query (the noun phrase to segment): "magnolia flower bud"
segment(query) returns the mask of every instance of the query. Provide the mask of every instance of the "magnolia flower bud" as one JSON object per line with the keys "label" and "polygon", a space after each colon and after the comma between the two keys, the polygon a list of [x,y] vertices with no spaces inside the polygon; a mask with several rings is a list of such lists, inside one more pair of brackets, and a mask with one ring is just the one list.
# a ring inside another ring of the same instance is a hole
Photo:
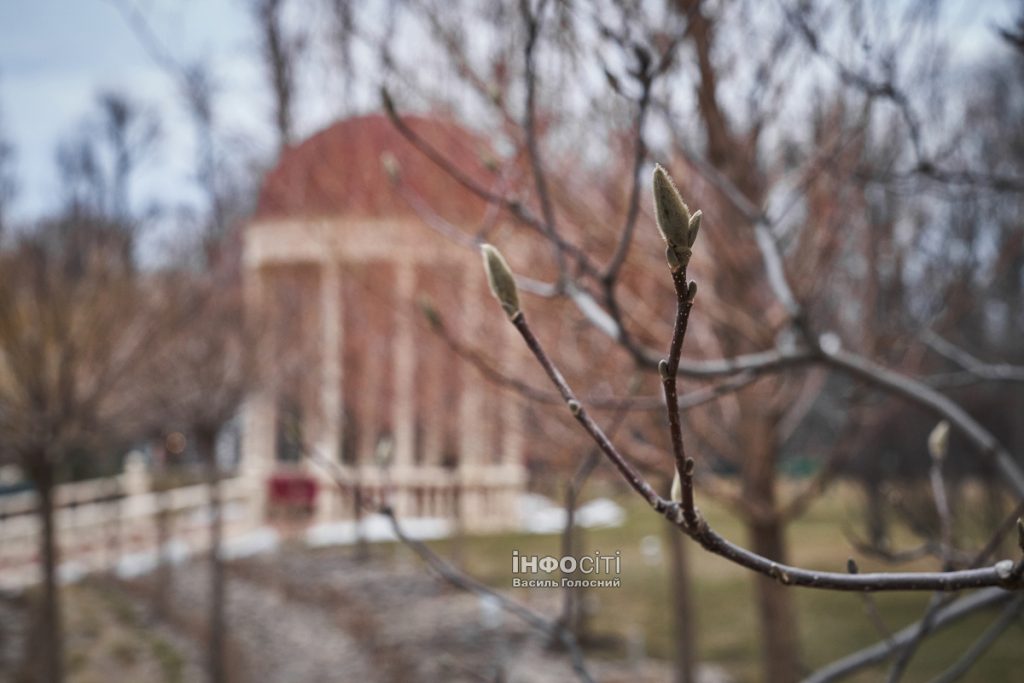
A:
{"label": "magnolia flower bud", "polygon": [[656,219],[658,228],[662,236],[668,244],[681,250],[688,249],[689,245],[691,215],[668,174],[660,165],[656,165],[653,176],[654,196]]}
{"label": "magnolia flower bud", "polygon": [[674,503],[682,503],[682,496],[681,479],[678,470],[676,470],[674,476],[671,488],[670,498]]}
{"label": "magnolia flower bud", "polygon": [[514,318],[520,313],[517,287],[512,272],[504,258],[496,248],[489,244],[483,244],[481,250],[485,269],[489,286],[492,292],[510,319]]}
{"label": "magnolia flower bud", "polygon": [[702,210],[697,210],[691,217],[688,224],[688,246],[692,248],[692,247],[695,242],[699,232],[702,216]]}
{"label": "magnolia flower bud", "polygon": [[928,438],[928,447],[931,457],[937,461],[942,461],[946,456],[948,449],[948,443],[950,427],[948,422],[944,420],[939,422],[931,432]]}

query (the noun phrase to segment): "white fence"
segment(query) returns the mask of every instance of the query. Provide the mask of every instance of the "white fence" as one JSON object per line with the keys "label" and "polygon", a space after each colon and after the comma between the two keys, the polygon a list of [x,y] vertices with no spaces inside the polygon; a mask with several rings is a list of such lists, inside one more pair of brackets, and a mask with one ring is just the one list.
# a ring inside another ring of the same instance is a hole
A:
{"label": "white fence", "polygon": [[[151,491],[149,475],[142,463],[130,460],[123,475],[57,486],[55,517],[60,558],[59,575],[62,580],[69,581],[91,572],[136,573],[155,561],[158,549],[178,556],[194,554],[209,547],[209,519],[207,487],[202,483],[161,491]],[[37,513],[37,496],[33,491],[0,497],[0,589],[17,590],[39,582],[40,535],[41,522]],[[262,524],[262,511],[255,508],[261,499],[253,481],[239,477],[223,479],[221,487],[226,539],[254,530]]]}

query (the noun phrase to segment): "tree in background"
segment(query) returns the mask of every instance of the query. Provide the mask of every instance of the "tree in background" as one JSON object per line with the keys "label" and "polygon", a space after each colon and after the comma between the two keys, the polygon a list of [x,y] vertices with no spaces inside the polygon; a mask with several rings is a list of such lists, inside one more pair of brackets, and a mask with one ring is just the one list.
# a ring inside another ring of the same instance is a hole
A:
{"label": "tree in background", "polygon": [[211,519],[208,564],[210,587],[206,643],[207,674],[211,683],[222,683],[227,679],[224,651],[230,629],[225,616],[226,586],[223,556],[223,514],[220,485],[223,475],[218,456],[218,441],[227,426],[237,415],[247,391],[251,389],[255,374],[251,357],[240,282],[236,272],[224,267],[203,273],[177,273],[166,285],[175,302],[179,324],[167,330],[158,353],[150,357],[146,384],[150,393],[148,401],[156,423],[163,425],[166,432],[177,430],[190,435],[204,467]]}
{"label": "tree in background", "polygon": [[[702,351],[727,357],[723,362],[683,362],[684,377],[746,376],[725,403],[687,420],[703,450],[740,469],[740,489],[722,488],[748,525],[751,548],[778,563],[786,562],[785,526],[828,484],[847,448],[833,448],[820,474],[788,500],[779,500],[779,467],[789,439],[802,427],[835,374],[874,394],[881,383],[858,356],[834,362],[792,362],[792,355],[831,360],[846,345],[910,372],[918,366],[890,341],[921,327],[922,287],[941,300],[964,282],[952,276],[937,287],[914,274],[929,257],[921,247],[936,231],[912,226],[911,216],[936,205],[901,196],[897,184],[932,182],[944,191],[937,204],[960,208],[949,186],[966,178],[986,186],[999,179],[991,174],[965,173],[963,161],[947,153],[972,134],[920,105],[951,90],[935,35],[935,13],[874,10],[865,4],[835,12],[814,4],[761,12],[752,2],[723,6],[681,2],[664,11],[611,2],[588,14],[571,6],[528,3],[493,5],[475,15],[472,8],[412,7],[432,33],[441,64],[436,71],[458,77],[464,86],[445,100],[511,149],[501,170],[509,183],[498,188],[461,175],[462,183],[504,210],[518,229],[501,235],[514,253],[529,236],[540,238],[525,291],[555,300],[549,308],[562,320],[569,302],[586,321],[621,345],[636,365],[655,371],[659,356],[648,345],[659,336],[664,287],[636,275],[631,281],[626,263],[656,272],[634,232],[638,174],[651,147],[689,170],[680,183],[686,196],[701,197],[707,223],[717,227],[705,237],[711,258],[695,264],[708,287],[708,320],[690,336]],[[765,680],[794,681],[800,670],[792,592],[772,575],[756,576]],[[416,67],[403,63],[397,48],[383,59],[406,107],[434,101],[434,63],[418,54]],[[556,354],[567,376],[589,388],[595,381],[587,356],[575,350]],[[458,171],[395,116],[396,125],[446,172],[459,177]],[[609,101],[637,115],[628,155],[610,147],[630,127]],[[918,385],[916,396],[935,412],[945,399]],[[616,225],[606,217],[617,214],[610,198],[625,195],[626,221]],[[872,50],[842,52],[871,33]],[[1005,451],[995,463],[1006,474],[1016,468]],[[578,327],[569,323],[554,338],[578,338]],[[876,284],[861,298],[862,294],[865,269]],[[630,178],[625,191],[616,188],[614,176]],[[832,428],[855,430],[856,418]],[[764,40],[748,40],[752,24]],[[985,450],[992,434],[972,445]],[[636,160],[632,168],[622,168],[622,158]],[[859,243],[864,257],[850,256]],[[590,78],[600,65],[604,78]],[[537,327],[548,324],[543,309]],[[475,238],[494,239],[483,229]]]}
{"label": "tree in background", "polygon": [[57,572],[59,547],[54,510],[54,489],[78,459],[129,443],[136,427],[136,371],[159,336],[160,293],[147,290],[123,261],[122,234],[101,218],[89,223],[79,216],[58,219],[41,225],[33,232],[22,236],[0,254],[4,276],[0,288],[0,443],[6,454],[18,463],[38,493],[43,590],[36,665],[40,680],[53,683],[63,680],[61,620]]}

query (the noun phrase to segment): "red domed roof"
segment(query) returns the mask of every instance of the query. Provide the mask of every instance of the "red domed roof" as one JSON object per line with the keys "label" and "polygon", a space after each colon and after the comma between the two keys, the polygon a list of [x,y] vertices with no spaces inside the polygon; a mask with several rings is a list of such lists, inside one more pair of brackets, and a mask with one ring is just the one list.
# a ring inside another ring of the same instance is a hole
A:
{"label": "red domed roof", "polygon": [[[406,140],[382,113],[342,120],[284,151],[276,167],[267,174],[260,192],[256,212],[256,219],[308,216],[340,216],[376,217],[417,216],[416,212],[402,194],[408,192],[422,200],[433,211],[448,220],[480,221],[485,211],[485,203],[460,185]],[[486,168],[485,161],[490,149],[482,140],[455,123],[437,119],[409,116],[403,118],[410,128],[453,163],[458,169],[487,188],[493,184],[496,175]],[[403,189],[396,188],[385,171],[383,159],[390,157],[397,161]]]}

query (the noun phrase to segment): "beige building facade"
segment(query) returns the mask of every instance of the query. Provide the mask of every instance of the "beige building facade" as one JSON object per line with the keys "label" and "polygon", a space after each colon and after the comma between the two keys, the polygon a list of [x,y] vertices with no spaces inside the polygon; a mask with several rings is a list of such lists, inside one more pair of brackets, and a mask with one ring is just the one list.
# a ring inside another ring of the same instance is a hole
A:
{"label": "beige building facade", "polygon": [[[439,311],[448,333],[484,350],[497,362],[512,371],[525,360],[487,289],[477,252],[444,236],[440,225],[470,235],[488,218],[488,208],[427,161],[380,115],[345,120],[284,153],[277,167],[268,174],[255,217],[245,230],[243,260],[248,301],[260,320],[262,365],[269,370],[262,388],[244,406],[241,474],[266,495],[266,482],[279,471],[306,471],[320,483],[316,512],[318,521],[352,519],[387,501],[401,517],[447,517],[471,532],[513,527],[518,523],[517,503],[525,483],[522,409],[516,400],[457,357],[424,315],[426,307]],[[480,142],[453,125],[427,119],[413,120],[417,131],[486,181]]]}

